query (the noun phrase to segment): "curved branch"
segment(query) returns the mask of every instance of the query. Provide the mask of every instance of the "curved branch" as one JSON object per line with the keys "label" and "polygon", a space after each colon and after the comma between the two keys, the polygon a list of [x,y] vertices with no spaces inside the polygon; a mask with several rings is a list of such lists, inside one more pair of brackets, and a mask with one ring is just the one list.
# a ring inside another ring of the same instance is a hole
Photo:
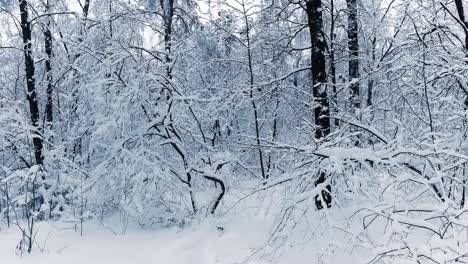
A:
{"label": "curved branch", "polygon": [[226,191],[224,182],[220,179],[216,177],[213,176],[203,175],[203,177],[214,182],[219,184],[221,187],[221,191],[216,199],[214,204],[211,209],[210,213],[213,215],[218,207],[220,202],[224,196]]}

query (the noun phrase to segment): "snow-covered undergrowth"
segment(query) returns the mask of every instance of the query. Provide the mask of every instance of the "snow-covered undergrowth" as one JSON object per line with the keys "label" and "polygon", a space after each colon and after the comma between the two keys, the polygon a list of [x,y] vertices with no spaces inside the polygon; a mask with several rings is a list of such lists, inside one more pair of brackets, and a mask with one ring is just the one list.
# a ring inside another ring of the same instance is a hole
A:
{"label": "snow-covered undergrowth", "polygon": [[13,264],[17,263],[34,264],[84,263],[141,264],[153,263],[176,264],[230,264],[239,263],[252,264],[275,263],[324,263],[328,264],[347,263],[454,263],[465,258],[467,235],[464,225],[464,209],[457,210],[449,204],[423,203],[430,200],[416,191],[416,186],[407,186],[401,189],[413,190],[414,200],[409,194],[403,199],[397,194],[403,191],[390,185],[383,180],[379,192],[363,194],[359,192],[350,193],[337,190],[337,200],[333,207],[319,211],[314,208],[312,195],[301,201],[288,199],[286,188],[278,187],[257,192],[230,190],[222,204],[223,209],[213,217],[199,215],[181,225],[174,226],[142,225],[125,214],[115,213],[101,219],[95,218],[83,223],[82,230],[80,223],[64,220],[38,222],[35,227],[36,233],[32,252],[20,254],[16,247],[21,239],[21,232],[14,224],[8,229],[4,224],[0,233],[0,249],[1,263]]}
{"label": "snow-covered undergrowth", "polygon": [[[339,222],[331,219],[342,218],[341,210],[333,208],[325,211],[310,210],[307,214],[307,221],[301,221],[292,229],[285,227],[289,233],[283,237],[277,229],[283,217],[281,213],[281,196],[265,191],[242,201],[233,206],[225,204],[225,208],[232,208],[215,218],[194,219],[183,227],[164,228],[155,226],[142,228],[137,224],[131,222],[127,224],[118,213],[101,221],[91,220],[83,224],[83,233],[81,237],[79,224],[61,221],[50,221],[38,223],[36,227],[37,232],[34,248],[31,254],[18,255],[16,248],[22,235],[16,226],[7,227],[3,226],[0,232],[0,249],[1,263],[13,264],[18,263],[33,264],[86,263],[139,264],[160,263],[169,264],[256,263],[341,263],[345,260],[359,263],[363,255],[359,256],[359,249],[351,249],[345,232],[337,228]],[[238,200],[233,196],[227,197],[233,204]]]}

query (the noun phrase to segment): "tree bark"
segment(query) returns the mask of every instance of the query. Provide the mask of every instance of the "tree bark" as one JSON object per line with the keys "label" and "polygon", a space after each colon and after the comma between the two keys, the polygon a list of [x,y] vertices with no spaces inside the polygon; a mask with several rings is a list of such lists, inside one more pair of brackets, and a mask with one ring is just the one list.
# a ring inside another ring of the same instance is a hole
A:
{"label": "tree bark", "polygon": [[[330,5],[331,20],[330,31],[330,66],[330,70],[332,89],[332,103],[336,114],[339,112],[338,105],[336,73],[335,50],[335,15],[334,0],[331,0]],[[339,127],[339,119],[335,119],[334,122],[335,127]]]}
{"label": "tree bark", "polygon": [[[53,124],[53,76],[51,62],[53,54],[52,45],[52,35],[50,27],[51,25],[51,19],[50,15],[47,19],[47,23],[44,31],[45,45],[46,61],[45,59],[46,81],[47,86],[46,90],[47,96],[47,100],[45,109],[46,115],[46,123],[48,128],[51,129]],[[50,12],[50,7],[49,0],[46,0],[46,12]]]}
{"label": "tree bark", "polygon": [[[468,22],[467,22],[465,17],[463,4],[462,0],[455,0],[455,2],[460,21],[461,21],[462,25],[465,35],[465,47],[464,45],[465,52],[468,52]],[[462,195],[461,204],[461,208],[464,208],[465,204],[465,197],[466,179],[463,179]],[[465,106],[465,111],[468,107],[468,94],[465,98],[464,104]],[[465,57],[466,59],[468,56],[468,54],[466,54]],[[464,175],[465,173],[465,167],[464,169]],[[468,59],[467,62],[468,64]]]}
{"label": "tree bark", "polygon": [[249,75],[249,81],[250,87],[249,96],[251,101],[254,117],[255,130],[256,142],[258,150],[261,173],[263,179],[268,179],[268,175],[265,173],[265,169],[263,153],[262,148],[261,150],[260,132],[259,113],[257,105],[255,101],[253,91],[254,93],[254,73],[252,60],[252,53],[250,33],[250,26],[247,15],[247,10],[246,10],[244,1],[242,1],[242,7],[243,15],[246,27],[246,39],[247,55]]}
{"label": "tree bark", "polygon": [[349,77],[351,93],[352,104],[355,109],[359,109],[361,104],[360,101],[360,89],[359,76],[360,78],[359,69],[359,43],[358,34],[357,11],[357,0],[347,0],[348,16],[348,28],[347,32],[348,38],[349,62]]}
{"label": "tree bark", "polygon": [[374,31],[374,35],[372,41],[372,46],[371,55],[372,59],[371,61],[372,65],[371,70],[372,72],[368,81],[367,96],[367,106],[370,107],[372,106],[373,95],[374,83],[374,78],[373,74],[375,61],[376,57],[375,52],[376,54],[376,43],[377,39],[375,34],[377,34]]}
{"label": "tree bark", "polygon": [[311,64],[313,91],[314,100],[316,101],[316,105],[314,109],[315,123],[317,127],[315,134],[316,139],[320,139],[330,134],[330,111],[327,91],[325,83],[326,83],[325,52],[325,43],[322,32],[323,31],[322,12],[322,5],[321,0],[310,0],[306,2],[306,10],[308,18],[308,24],[311,42]]}
{"label": "tree bark", "polygon": [[221,188],[221,192],[219,194],[216,198],[214,203],[210,211],[210,214],[214,215],[215,212],[225,194],[226,189],[225,186],[224,182],[220,179],[212,176],[204,175],[204,179],[205,178],[214,182],[217,184],[219,184]]}
{"label": "tree bark", "polygon": [[[306,3],[306,9],[311,42],[311,65],[313,90],[313,94],[316,104],[314,111],[316,128],[315,135],[316,139],[322,139],[330,134],[330,109],[327,91],[325,83],[327,79],[325,61],[325,41],[323,35],[322,8],[322,4],[321,0],[308,0]],[[326,189],[328,190],[322,190],[321,194],[323,199],[327,205],[327,207],[331,207],[332,198],[331,195],[331,185],[327,184]],[[316,186],[326,181],[326,177],[325,172],[319,170],[319,176],[315,183]],[[318,210],[323,208],[321,201],[318,195],[315,198],[315,203]]]}
{"label": "tree bark", "polygon": [[166,58],[165,57],[166,69],[166,73],[169,79],[173,78],[172,77],[172,72],[171,74],[172,68],[171,64],[172,62],[172,54],[171,56],[172,50],[172,45],[171,47],[172,41],[172,22],[174,7],[173,8],[174,2],[173,0],[161,0],[161,6],[163,10],[164,33],[164,38]]}
{"label": "tree bark", "polygon": [[465,35],[465,50],[468,50],[468,22],[467,22],[465,17],[463,4],[462,0],[454,0],[456,6],[460,21],[461,21]]}
{"label": "tree bark", "polygon": [[29,104],[30,114],[31,123],[34,129],[33,134],[33,140],[35,159],[37,165],[43,165],[43,140],[41,135],[39,132],[39,110],[37,98],[37,94],[35,82],[35,67],[33,59],[32,50],[32,37],[31,26],[30,22],[28,18],[28,4],[26,0],[19,0],[20,17],[21,21],[22,37],[24,48],[25,66],[27,89],[28,91],[27,96],[27,100]]}

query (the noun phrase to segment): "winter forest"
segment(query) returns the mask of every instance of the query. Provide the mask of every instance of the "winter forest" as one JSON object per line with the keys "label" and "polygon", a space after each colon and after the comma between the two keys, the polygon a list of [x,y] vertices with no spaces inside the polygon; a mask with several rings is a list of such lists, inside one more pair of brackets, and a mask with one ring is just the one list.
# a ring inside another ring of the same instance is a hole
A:
{"label": "winter forest", "polygon": [[0,263],[216,264],[385,263],[468,263],[468,206],[465,201],[468,169],[468,0],[0,0]]}

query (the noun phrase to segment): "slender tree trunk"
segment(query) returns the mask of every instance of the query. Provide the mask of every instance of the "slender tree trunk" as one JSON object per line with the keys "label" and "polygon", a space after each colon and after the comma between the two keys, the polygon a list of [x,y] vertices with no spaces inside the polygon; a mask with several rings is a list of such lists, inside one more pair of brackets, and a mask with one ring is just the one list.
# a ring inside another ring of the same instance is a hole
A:
{"label": "slender tree trunk", "polygon": [[[53,76],[51,62],[53,54],[52,45],[52,35],[50,27],[51,27],[51,16],[47,17],[47,21],[44,32],[46,60],[45,59],[46,81],[47,86],[46,90],[47,96],[47,100],[45,109],[46,115],[46,123],[49,129],[51,129],[53,124]],[[49,0],[46,0],[46,12],[50,12],[50,7]]]}
{"label": "slender tree trunk", "polygon": [[166,55],[165,59],[166,67],[166,73],[169,79],[173,78],[172,77],[172,65],[171,67],[172,59],[172,27],[173,11],[174,9],[173,4],[174,4],[173,0],[161,0],[161,5],[163,9],[164,31],[164,35],[165,51]]}
{"label": "slender tree trunk", "polygon": [[[331,82],[333,95],[332,96],[332,100],[333,106],[335,110],[335,114],[337,114],[339,110],[338,107],[338,102],[337,97],[338,99],[337,90],[336,73],[335,50],[335,15],[334,0],[331,0],[330,5],[331,20],[330,33],[330,68]],[[339,119],[335,118],[334,123],[335,127],[339,127]]]}
{"label": "slender tree trunk", "polygon": [[354,108],[359,109],[360,107],[360,91],[359,76],[360,78],[359,69],[359,45],[358,34],[357,11],[357,0],[347,0],[348,16],[348,28],[347,32],[348,38],[349,60],[349,75],[350,87],[352,95],[352,104]]}
{"label": "slender tree trunk", "polygon": [[[110,38],[113,38],[113,34],[114,30],[113,27],[112,18],[110,18],[109,21],[109,30]],[[113,8],[112,10],[112,1],[113,0],[109,1],[109,13],[112,17]]]}
{"label": "slender tree trunk", "polygon": [[249,78],[250,90],[249,94],[254,114],[254,119],[256,138],[256,142],[258,150],[260,167],[261,169],[261,174],[263,179],[267,179],[268,175],[266,174],[265,169],[263,153],[262,149],[260,147],[261,144],[260,139],[260,127],[258,113],[258,109],[253,95],[254,89],[253,87],[254,83],[254,77],[252,59],[251,41],[250,36],[250,28],[244,1],[243,0],[242,4],[244,19],[246,26],[247,51],[248,66],[249,72]]}
{"label": "slender tree trunk", "polygon": [[[377,32],[377,27],[375,24],[372,28],[371,52],[371,64],[369,68],[369,73],[367,89],[367,107],[371,108],[372,106],[373,95],[374,85],[374,80],[375,76],[374,75],[376,58],[376,54]],[[372,1],[373,10],[373,14],[374,24],[376,20],[377,22],[377,16],[376,12],[377,8],[375,6],[375,1],[373,0]]]}
{"label": "slender tree trunk", "polygon": [[463,29],[465,33],[465,50],[468,50],[468,20],[467,22],[465,16],[464,12],[463,1],[461,0],[454,0],[457,10],[461,23],[463,23]]}
{"label": "slender tree trunk", "polygon": [[[275,89],[274,94],[276,98],[276,103],[274,111],[273,121],[272,128],[272,133],[271,140],[272,142],[276,142],[278,137],[278,111],[280,104],[280,100],[279,93],[277,89]],[[268,156],[266,174],[266,178],[269,178],[272,169],[272,165],[273,161],[272,160],[272,156],[271,152]]]}
{"label": "slender tree trunk", "polygon": [[86,19],[88,17],[90,4],[90,0],[85,0],[85,2],[83,6],[83,15],[85,18]]}
{"label": "slender tree trunk", "polygon": [[[165,53],[166,75],[169,80],[172,79],[172,36],[172,22],[174,14],[174,0],[160,0],[160,4],[162,8],[163,12],[164,36]],[[171,138],[174,134],[176,138],[180,138],[173,126],[173,117],[171,112],[172,98],[171,92],[169,90],[165,90],[167,91],[166,97],[169,105],[167,111],[170,121],[170,129],[165,128],[167,136],[167,138]],[[197,213],[198,210],[193,193],[192,182],[192,177],[191,173],[187,172],[186,175],[186,181],[182,180],[188,187],[193,212]],[[188,167],[187,157],[182,150],[175,143],[171,143],[171,144],[181,157],[184,163],[184,167],[187,171]],[[165,86],[170,87],[169,81],[168,80]]]}
{"label": "slender tree trunk", "polygon": [[[465,17],[464,10],[463,1],[461,0],[454,0],[459,18],[462,27],[464,31],[465,37],[465,41],[464,48],[466,53],[465,58],[467,58],[468,56],[468,22]],[[466,108],[467,106],[468,108],[468,95],[467,95],[464,102]],[[466,62],[468,63],[468,59]]]}
{"label": "slender tree trunk", "polygon": [[[468,56],[468,22],[465,17],[464,11],[463,2],[462,0],[455,0],[455,2],[460,21],[463,23],[463,28],[465,36],[465,46],[464,46],[466,54],[465,57],[466,59]],[[461,208],[464,208],[465,204],[465,190],[466,186],[465,171],[465,164],[463,170],[463,175],[464,179],[462,181],[463,184],[462,189]],[[465,111],[468,107],[468,95],[464,99]],[[467,62],[468,64],[468,59]]]}
{"label": "slender tree trunk", "polygon": [[371,53],[372,60],[372,64],[370,77],[368,81],[367,96],[367,106],[370,107],[372,106],[373,95],[374,83],[374,78],[373,74],[375,62],[376,44],[376,34],[374,31],[374,35],[372,41],[372,55]]}
{"label": "slender tree trunk", "polygon": [[[87,19],[89,15],[90,4],[90,0],[85,0],[84,4],[82,7],[82,11],[83,19],[81,22],[80,34],[78,37],[78,44],[82,44],[82,43],[84,40],[84,35],[86,31],[85,28],[86,28],[87,20]],[[81,55],[81,53],[76,53],[73,59],[75,62]]]}
{"label": "slender tree trunk", "polygon": [[[79,94],[80,76],[78,71],[74,70],[73,75],[74,84],[72,89],[71,96],[73,99],[73,103],[71,107],[70,106],[71,112],[69,118],[69,123],[75,123],[78,118],[78,116],[76,112],[78,108],[79,100]],[[77,38],[78,46],[83,44],[85,37],[84,38],[86,31],[87,19],[89,15],[90,4],[90,0],[85,0],[82,9],[82,14],[83,18],[80,22],[81,26],[80,29],[80,33]],[[73,162],[77,154],[81,154],[82,146],[81,139],[74,141],[71,155]],[[70,63],[72,64],[76,63],[81,56],[80,52],[74,54],[70,59],[71,59]]]}
{"label": "slender tree trunk", "polygon": [[30,114],[31,123],[34,129],[33,136],[33,140],[35,159],[37,165],[43,165],[43,140],[41,135],[39,132],[39,108],[38,104],[36,87],[35,82],[35,67],[33,59],[32,50],[32,38],[31,25],[28,16],[28,4],[26,0],[19,0],[20,17],[21,21],[22,37],[24,48],[25,64],[26,80],[28,93],[27,94],[27,100],[29,104]]}

